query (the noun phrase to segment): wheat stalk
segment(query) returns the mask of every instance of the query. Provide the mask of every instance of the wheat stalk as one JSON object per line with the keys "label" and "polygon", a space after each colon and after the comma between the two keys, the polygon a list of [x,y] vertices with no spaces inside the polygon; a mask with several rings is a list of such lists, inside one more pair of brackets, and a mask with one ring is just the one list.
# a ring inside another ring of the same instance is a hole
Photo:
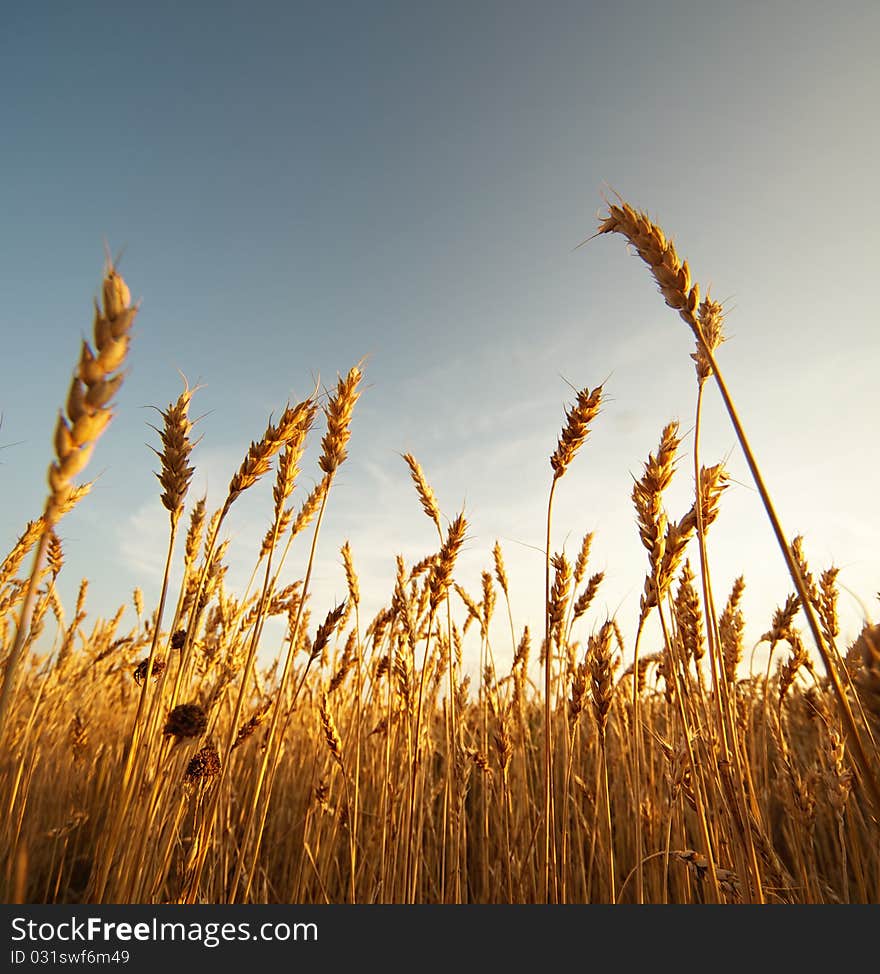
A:
{"label": "wheat stalk", "polygon": [[627,204],[609,206],[608,214],[599,224],[597,234],[616,232],[626,237],[649,267],[668,305],[675,309],[692,330],[706,364],[711,370],[758,490],[778,544],[798,593],[802,600],[809,627],[831,683],[857,759],[873,798],[876,811],[880,812],[880,781],[866,751],[835,662],[811,605],[804,579],[786,537],[711,347],[697,317],[700,301],[699,286],[692,281],[687,262],[680,259],[672,242],[667,239],[661,228],[651,221],[645,213],[637,211]]}

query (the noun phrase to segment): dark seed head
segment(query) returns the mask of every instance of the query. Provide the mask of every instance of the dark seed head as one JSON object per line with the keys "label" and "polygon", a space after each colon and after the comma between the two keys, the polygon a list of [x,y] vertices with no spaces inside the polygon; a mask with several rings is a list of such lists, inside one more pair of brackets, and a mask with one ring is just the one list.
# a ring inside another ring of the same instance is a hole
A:
{"label": "dark seed head", "polygon": [[[133,676],[136,683],[141,686],[146,678],[148,668],[149,660],[145,659],[138,664],[133,672]],[[166,667],[165,661],[161,658],[156,658],[153,662],[152,675],[153,679],[157,679],[162,673]]]}
{"label": "dark seed head", "polygon": [[190,761],[185,772],[185,783],[192,785],[201,780],[208,779],[219,775],[221,768],[221,763],[219,755],[213,744],[209,743],[202,748]]}
{"label": "dark seed head", "polygon": [[207,728],[208,719],[205,710],[197,704],[190,703],[176,706],[170,712],[163,731],[164,735],[171,735],[178,739],[200,737]]}

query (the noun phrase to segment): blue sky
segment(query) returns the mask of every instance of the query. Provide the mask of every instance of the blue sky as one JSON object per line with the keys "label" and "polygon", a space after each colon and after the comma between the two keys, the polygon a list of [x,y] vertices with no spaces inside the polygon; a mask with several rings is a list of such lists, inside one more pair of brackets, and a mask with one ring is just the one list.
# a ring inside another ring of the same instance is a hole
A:
{"label": "blue sky", "polygon": [[[366,388],[355,414],[350,454],[331,499],[316,570],[315,617],[345,593],[338,548],[348,537],[372,610],[391,593],[396,553],[416,561],[435,545],[399,454],[416,454],[449,517],[463,506],[471,526],[460,579],[474,591],[497,538],[509,563],[516,624],[541,628],[543,526],[552,452],[573,387],[606,383],[608,400],[593,434],[557,491],[554,543],[574,556],[583,531],[595,530],[593,569],[607,572],[598,605],[632,631],[645,567],[629,498],[632,480],[669,418],[691,430],[694,389],[690,336],[619,237],[603,237],[576,251],[614,191],[652,215],[674,239],[697,279],[728,307],[723,366],[788,534],[804,533],[815,569],[840,564],[845,628],[854,636],[880,585],[875,426],[880,349],[875,289],[880,219],[877,189],[880,7],[875,3],[444,3],[344,4],[24,4],[3,10],[0,49],[2,410],[3,550],[42,507],[54,425],[99,285],[106,239],[141,307],[116,417],[95,451],[88,473],[101,474],[92,496],[61,524],[67,562],[60,588],[70,604],[81,576],[91,577],[90,612],[109,616],[137,584],[154,601],[160,581],[166,518],[154,476],[156,435],[145,425],[181,391],[180,369],[199,389],[192,414],[202,416],[192,500],[207,488],[210,506],[222,503],[228,479],[269,416],[365,357]],[[709,395],[703,451],[707,463],[726,458],[734,479],[709,542],[719,596],[744,572],[749,633],[756,639],[791,588],[735,440],[713,393]],[[271,512],[270,480],[239,503],[229,521],[231,585],[246,581]],[[684,511],[691,483],[686,454],[668,504],[673,515]],[[317,478],[313,450],[300,482],[306,490]]]}

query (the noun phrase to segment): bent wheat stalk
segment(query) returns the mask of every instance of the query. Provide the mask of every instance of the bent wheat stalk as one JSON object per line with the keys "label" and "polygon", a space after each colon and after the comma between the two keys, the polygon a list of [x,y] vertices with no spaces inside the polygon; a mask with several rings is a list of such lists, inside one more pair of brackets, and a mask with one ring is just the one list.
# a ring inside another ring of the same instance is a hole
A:
{"label": "bent wheat stalk", "polygon": [[651,221],[645,213],[636,211],[626,202],[619,206],[611,205],[607,216],[600,223],[596,234],[620,233],[634,246],[639,255],[648,265],[668,305],[676,310],[694,334],[699,350],[710,367],[788,569],[801,601],[808,624],[832,687],[858,764],[871,794],[876,811],[880,813],[880,785],[869,760],[833,656],[822,633],[798,566],[795,560],[726,384],[718,365],[710,342],[704,334],[697,316],[700,301],[698,284],[692,281],[687,261],[680,260],[672,242],[667,239],[662,229]]}

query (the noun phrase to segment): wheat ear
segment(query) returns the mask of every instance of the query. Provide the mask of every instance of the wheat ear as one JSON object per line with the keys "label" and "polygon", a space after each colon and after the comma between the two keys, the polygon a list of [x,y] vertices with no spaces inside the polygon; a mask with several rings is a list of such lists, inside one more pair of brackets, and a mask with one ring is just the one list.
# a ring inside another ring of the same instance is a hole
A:
{"label": "wheat ear", "polygon": [[102,290],[103,307],[96,302],[93,332],[94,348],[84,340],[68,394],[65,410],[60,413],[54,435],[55,458],[48,470],[49,493],[42,519],[42,531],[17,629],[15,641],[8,657],[0,700],[0,741],[3,734],[17,669],[27,639],[34,608],[38,583],[54,525],[82,494],[72,480],[86,468],[97,441],[113,416],[112,401],[124,379],[123,371],[130,340],[129,334],[139,307],[132,305],[129,288],[110,263],[105,274]]}

